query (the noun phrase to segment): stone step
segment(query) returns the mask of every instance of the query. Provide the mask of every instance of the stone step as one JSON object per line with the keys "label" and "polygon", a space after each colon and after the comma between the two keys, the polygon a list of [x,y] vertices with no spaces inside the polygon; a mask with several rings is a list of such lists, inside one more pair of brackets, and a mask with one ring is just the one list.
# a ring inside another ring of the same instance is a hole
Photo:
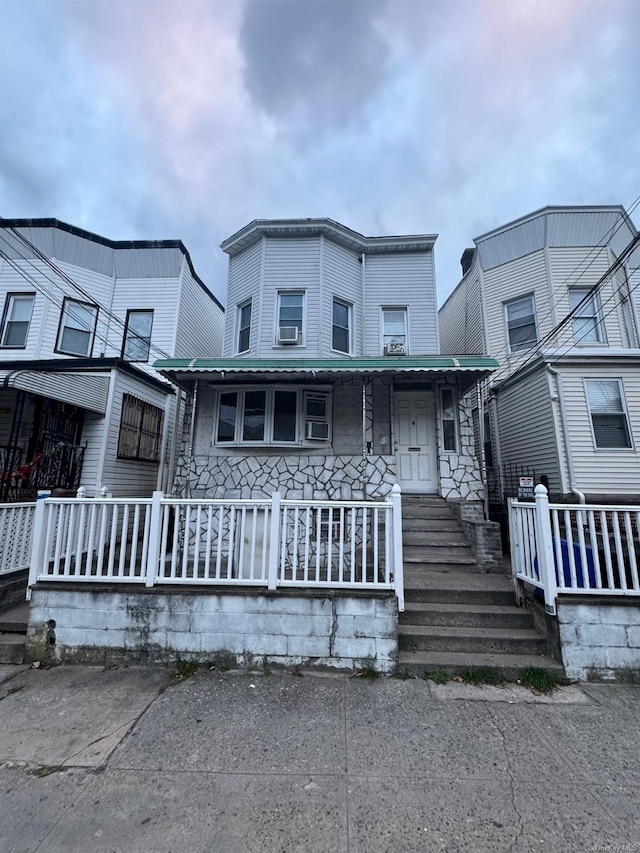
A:
{"label": "stone step", "polygon": [[19,633],[27,633],[28,620],[29,614],[29,606],[27,602],[24,602],[19,605],[0,611],[0,632]]}
{"label": "stone step", "polygon": [[433,530],[461,530],[460,523],[456,518],[402,518],[402,530],[403,534],[413,530],[422,530],[426,531]]}
{"label": "stone step", "polygon": [[507,654],[543,654],[546,650],[546,639],[540,635],[532,628],[502,628],[443,626],[401,625],[398,631],[399,650],[461,652],[472,654],[494,653]]}
{"label": "stone step", "polygon": [[455,519],[453,509],[444,503],[442,504],[405,504],[402,505],[402,518],[405,519]]}
{"label": "stone step", "polygon": [[399,624],[404,625],[431,625],[467,627],[482,627],[531,628],[533,624],[532,615],[528,610],[511,605],[493,605],[438,603],[408,601],[405,605],[405,611],[399,614]]}
{"label": "stone step", "polygon": [[0,633],[0,664],[19,664],[24,661],[26,642],[26,635],[17,633]]}
{"label": "stone step", "polygon": [[403,529],[402,539],[404,548],[409,546],[428,545],[460,547],[459,546],[469,547],[469,543],[460,529],[456,527],[451,529],[441,530],[439,527],[422,530],[407,530]]}
{"label": "stone step", "polygon": [[431,571],[411,566],[405,568],[404,576],[405,600],[415,602],[462,604],[475,605],[500,605],[505,606],[514,605],[515,600],[513,586],[510,579],[501,575],[492,575],[481,572],[461,571],[459,566],[453,571]]}
{"label": "stone step", "polygon": [[418,562],[422,563],[429,562],[433,560],[437,562],[444,561],[451,563],[476,563],[476,559],[471,548],[467,542],[451,543],[438,542],[428,545],[423,544],[415,545],[403,545],[403,553],[404,563]]}
{"label": "stone step", "polygon": [[445,672],[453,676],[462,670],[482,667],[494,669],[503,679],[515,681],[520,678],[524,670],[530,668],[541,668],[553,673],[560,678],[565,675],[561,664],[546,655],[483,653],[474,654],[455,652],[424,651],[420,652],[401,651],[399,655],[399,672],[422,677],[428,671]]}

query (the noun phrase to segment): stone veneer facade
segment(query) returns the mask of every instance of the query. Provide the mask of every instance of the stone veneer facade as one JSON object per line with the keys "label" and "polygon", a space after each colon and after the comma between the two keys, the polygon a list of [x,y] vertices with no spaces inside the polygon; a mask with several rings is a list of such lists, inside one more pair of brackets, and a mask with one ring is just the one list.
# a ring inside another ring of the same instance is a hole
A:
{"label": "stone veneer facade", "polygon": [[[332,445],[277,447],[228,448],[215,446],[212,441],[216,408],[216,391],[206,386],[199,395],[189,480],[191,496],[195,498],[251,498],[268,497],[278,490],[288,499],[319,500],[381,500],[388,496],[396,480],[396,458],[390,451],[393,446],[393,388],[390,379],[376,378],[365,385],[365,427],[363,436],[362,411],[362,382],[358,379],[347,379],[336,382],[332,388]],[[439,453],[440,494],[448,500],[479,502],[484,498],[478,461],[475,454],[473,425],[470,407],[462,397],[459,402],[459,451]],[[187,421],[178,463],[175,491],[184,495],[188,468],[189,425]],[[442,445],[439,422],[436,417],[437,447]],[[363,455],[363,439],[366,451]]]}

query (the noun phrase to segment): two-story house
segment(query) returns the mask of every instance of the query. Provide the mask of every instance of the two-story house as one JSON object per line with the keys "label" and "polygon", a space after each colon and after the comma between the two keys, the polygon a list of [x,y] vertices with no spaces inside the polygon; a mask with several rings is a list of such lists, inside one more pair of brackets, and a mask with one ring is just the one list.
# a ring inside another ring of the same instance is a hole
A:
{"label": "two-story house", "polygon": [[632,251],[638,232],[621,206],[594,207],[547,207],[478,237],[462,257],[463,277],[438,313],[442,352],[468,355],[487,352],[500,362],[500,368],[488,379],[486,392],[478,401],[476,427],[484,449],[489,482],[494,484],[497,500],[517,492],[518,475],[531,474],[547,482],[550,494],[569,499],[640,500],[640,355],[637,317],[633,298],[639,254]]}
{"label": "two-story house", "polygon": [[38,488],[72,490],[83,484],[91,494],[105,485],[115,496],[147,494],[173,480],[173,466],[185,396],[150,366],[157,357],[220,354],[224,310],[199,278],[181,241],[112,241],[53,219],[4,219],[0,221],[0,488],[0,500],[31,499]]}
{"label": "two-story house", "polygon": [[278,491],[291,499],[373,499],[386,497],[396,481],[406,493],[441,495],[452,500],[481,501],[482,485],[474,449],[471,413],[462,400],[469,388],[496,365],[493,360],[478,356],[451,358],[439,355],[433,249],[436,236],[365,237],[329,219],[255,220],[221,243],[229,258],[227,306],[222,358],[201,359],[195,351],[184,359],[158,360],[154,365],[166,376],[193,391],[193,417],[178,472],[178,490],[196,497],[260,498]]}

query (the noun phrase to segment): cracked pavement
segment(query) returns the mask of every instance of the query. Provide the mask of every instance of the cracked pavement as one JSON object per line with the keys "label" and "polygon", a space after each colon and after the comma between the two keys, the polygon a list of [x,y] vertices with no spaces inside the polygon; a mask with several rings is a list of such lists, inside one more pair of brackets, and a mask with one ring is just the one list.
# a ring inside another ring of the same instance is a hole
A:
{"label": "cracked pavement", "polygon": [[379,678],[373,681],[338,675],[199,672],[178,684],[171,684],[168,670],[135,667],[110,670],[79,666],[42,670],[0,666],[0,853],[183,853],[266,851],[390,851],[640,851],[640,728],[637,723],[640,686],[575,684],[545,698],[515,685],[502,688]]}

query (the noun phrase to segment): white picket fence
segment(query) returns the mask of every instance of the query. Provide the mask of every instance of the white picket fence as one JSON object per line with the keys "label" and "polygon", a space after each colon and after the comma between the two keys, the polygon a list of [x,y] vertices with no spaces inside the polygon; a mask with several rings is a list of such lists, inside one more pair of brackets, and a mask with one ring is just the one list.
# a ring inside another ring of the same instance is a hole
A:
{"label": "white picket fence", "polygon": [[0,578],[8,575],[29,568],[30,562],[32,529],[36,504],[31,503],[0,504]]}
{"label": "white picket fence", "polygon": [[283,500],[278,493],[264,500],[187,500],[168,498],[158,491],[149,499],[111,498],[47,498],[38,501],[34,528],[29,587],[39,581],[76,581],[86,583],[135,583],[149,586],[169,584],[205,584],[257,586],[273,590],[279,587],[315,587],[396,591],[399,607],[404,610],[402,548],[401,497],[399,486],[394,486],[389,500],[377,502]]}
{"label": "white picket fence", "polygon": [[554,614],[557,594],[624,596],[640,596],[639,566],[640,562],[640,506],[581,504],[549,504],[546,487],[538,485],[535,490],[535,504],[510,500],[509,518],[513,576],[543,590],[546,610]]}

